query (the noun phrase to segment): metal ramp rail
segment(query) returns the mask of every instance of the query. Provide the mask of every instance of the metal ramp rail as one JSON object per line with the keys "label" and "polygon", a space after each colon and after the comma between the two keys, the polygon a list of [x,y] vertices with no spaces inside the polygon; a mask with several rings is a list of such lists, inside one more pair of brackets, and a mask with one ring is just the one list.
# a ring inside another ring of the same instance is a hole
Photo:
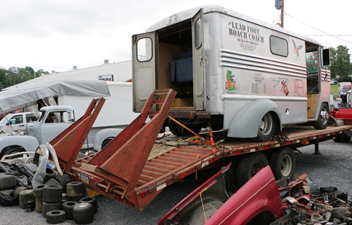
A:
{"label": "metal ramp rail", "polygon": [[[61,134],[51,143],[55,149],[58,157],[60,165],[65,173],[69,174],[72,178],[84,182],[86,187],[90,189],[113,199],[121,201],[138,209],[143,209],[151,200],[147,203],[139,202],[134,194],[136,187],[144,182],[143,179],[146,175],[142,173],[150,153],[174,99],[176,95],[176,91],[171,90],[157,90],[152,93],[146,103],[140,115],[116,137],[99,152],[74,161],[84,140],[94,122],[96,116],[90,116],[86,123],[80,122],[71,129],[69,134]],[[159,105],[160,111],[155,110],[154,105]],[[72,135],[80,135],[75,139],[71,141]],[[160,95],[167,96],[161,99]],[[147,122],[150,117],[152,118]]]}

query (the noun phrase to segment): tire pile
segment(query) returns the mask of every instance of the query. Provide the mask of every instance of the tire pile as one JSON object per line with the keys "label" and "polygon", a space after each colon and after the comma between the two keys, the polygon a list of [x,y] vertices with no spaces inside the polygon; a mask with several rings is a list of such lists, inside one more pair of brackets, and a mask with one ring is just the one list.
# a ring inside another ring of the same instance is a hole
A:
{"label": "tire pile", "polygon": [[73,220],[78,224],[85,224],[93,222],[94,218],[94,214],[98,212],[97,200],[93,197],[86,197],[86,189],[80,181],[72,181],[67,174],[61,175],[58,176],[54,170],[47,168],[44,184],[31,188],[31,186],[16,186],[16,176],[0,172],[0,195],[1,205],[18,205],[27,212],[35,211],[42,214],[43,217],[46,218],[46,222],[50,224],[56,224],[64,222],[67,220]]}

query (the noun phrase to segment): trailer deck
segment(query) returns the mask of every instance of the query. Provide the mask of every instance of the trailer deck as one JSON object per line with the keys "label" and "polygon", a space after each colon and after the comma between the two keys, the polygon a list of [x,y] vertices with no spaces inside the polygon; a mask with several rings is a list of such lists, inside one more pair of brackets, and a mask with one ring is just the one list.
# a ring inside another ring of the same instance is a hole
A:
{"label": "trailer deck", "polygon": [[[82,158],[75,160],[81,145],[84,141],[102,105],[103,101],[92,102],[84,117],[78,121],[51,142],[58,157],[60,165],[65,173],[69,174],[73,180],[81,180],[87,188],[140,210],[144,208],[166,187],[179,180],[203,168],[221,164],[223,157],[237,156],[243,154],[277,148],[284,146],[297,147],[310,144],[317,144],[321,141],[328,140],[339,134],[352,131],[352,126],[348,125],[337,127],[329,127],[323,130],[317,130],[308,126],[285,129],[282,133],[274,137],[272,141],[263,142],[226,141],[216,146],[200,144],[176,147],[163,146],[155,142],[175,95],[174,90],[160,90],[152,93],[139,117],[138,117],[116,137],[100,151]],[[160,95],[167,95],[161,98]]]}

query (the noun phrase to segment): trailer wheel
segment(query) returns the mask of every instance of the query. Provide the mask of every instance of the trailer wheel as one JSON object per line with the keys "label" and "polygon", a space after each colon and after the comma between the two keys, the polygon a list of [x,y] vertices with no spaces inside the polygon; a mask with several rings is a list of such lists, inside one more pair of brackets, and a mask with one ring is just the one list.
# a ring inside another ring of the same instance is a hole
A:
{"label": "trailer wheel", "polygon": [[318,117],[317,121],[314,122],[313,125],[316,129],[324,129],[328,126],[329,114],[329,109],[326,103],[322,103],[322,105],[320,111],[320,115]]}
{"label": "trailer wheel", "polygon": [[338,135],[333,138],[334,142],[341,142],[341,140],[340,135]]}
{"label": "trailer wheel", "polygon": [[276,122],[276,120],[275,120],[270,112],[267,112],[263,117],[260,122],[258,130],[258,134],[256,138],[252,139],[255,141],[261,142],[265,141],[269,141],[273,136],[275,132]]}
{"label": "trailer wheel", "polygon": [[341,140],[341,142],[345,143],[349,143],[351,139],[351,137],[346,135],[347,134],[342,133],[344,134],[341,134],[339,135]]}
{"label": "trailer wheel", "polygon": [[269,164],[276,179],[277,180],[281,178],[282,177],[287,177],[291,178],[294,173],[294,171],[296,164],[296,162],[294,154],[291,148],[287,147],[283,147],[283,148],[275,150],[273,150],[269,158]]}
{"label": "trailer wheel", "polygon": [[247,155],[242,156],[238,163],[236,171],[236,179],[237,187],[239,188],[242,186],[263,168],[267,166],[268,165],[268,161],[264,154],[259,152],[255,152],[257,153],[251,153]]}

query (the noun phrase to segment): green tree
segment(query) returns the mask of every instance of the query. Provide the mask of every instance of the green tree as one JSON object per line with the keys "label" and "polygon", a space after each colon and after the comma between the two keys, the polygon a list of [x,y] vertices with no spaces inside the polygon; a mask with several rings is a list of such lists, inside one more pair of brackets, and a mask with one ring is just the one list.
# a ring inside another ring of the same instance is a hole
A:
{"label": "green tree", "polygon": [[338,75],[343,77],[343,79],[348,79],[348,75],[352,75],[352,65],[350,61],[350,55],[348,52],[349,49],[345,46],[339,45],[336,49],[331,47],[330,49],[331,63],[331,68],[330,66],[332,77],[335,78],[337,74]]}

